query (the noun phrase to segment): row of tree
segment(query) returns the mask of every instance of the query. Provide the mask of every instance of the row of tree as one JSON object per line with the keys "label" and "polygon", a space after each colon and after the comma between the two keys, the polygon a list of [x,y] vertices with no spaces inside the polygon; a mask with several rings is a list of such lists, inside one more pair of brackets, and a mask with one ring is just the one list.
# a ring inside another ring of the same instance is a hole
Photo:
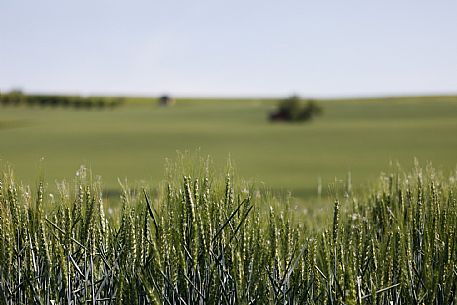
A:
{"label": "row of tree", "polygon": [[121,105],[123,102],[123,98],[109,98],[91,97],[69,96],[47,95],[28,95],[18,91],[12,91],[8,93],[0,93],[0,105],[7,106],[22,106],[20,105],[38,107],[58,107],[80,109],[111,109]]}

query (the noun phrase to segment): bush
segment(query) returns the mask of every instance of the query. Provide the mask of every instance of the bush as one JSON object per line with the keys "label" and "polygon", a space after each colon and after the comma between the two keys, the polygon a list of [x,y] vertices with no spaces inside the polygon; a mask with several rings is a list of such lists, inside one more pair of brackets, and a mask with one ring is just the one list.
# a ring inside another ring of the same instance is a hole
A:
{"label": "bush", "polygon": [[0,103],[4,105],[11,105],[16,106],[21,104],[26,100],[26,96],[19,90],[12,90],[11,92],[4,94],[0,94]]}
{"label": "bush", "polygon": [[270,114],[270,121],[276,121],[299,122],[307,121],[313,118],[313,117],[322,113],[322,109],[318,106],[314,100],[303,101],[297,96],[293,96],[288,98],[281,101],[278,106],[278,109],[274,112]]}

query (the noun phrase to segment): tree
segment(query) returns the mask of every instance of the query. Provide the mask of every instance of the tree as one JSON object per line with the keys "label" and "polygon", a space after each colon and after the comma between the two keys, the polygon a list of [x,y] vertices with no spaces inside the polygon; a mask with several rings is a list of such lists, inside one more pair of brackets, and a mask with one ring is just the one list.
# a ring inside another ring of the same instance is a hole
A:
{"label": "tree", "polygon": [[275,121],[298,122],[307,121],[313,118],[313,117],[322,113],[322,110],[320,106],[318,106],[314,100],[303,101],[299,97],[294,95],[288,98],[281,100],[278,105],[278,109],[274,112],[270,114],[270,120]]}

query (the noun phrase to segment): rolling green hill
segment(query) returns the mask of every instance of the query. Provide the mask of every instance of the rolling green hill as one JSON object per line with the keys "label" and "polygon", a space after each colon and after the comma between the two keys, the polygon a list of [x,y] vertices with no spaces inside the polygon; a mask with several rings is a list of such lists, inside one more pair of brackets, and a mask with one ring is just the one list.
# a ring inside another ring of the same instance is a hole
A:
{"label": "rolling green hill", "polygon": [[424,97],[420,98],[403,98],[328,100],[319,101],[324,114],[307,124],[269,123],[267,114],[275,109],[275,100],[237,99],[179,99],[173,107],[158,107],[153,99],[127,99],[123,105],[114,109],[98,110],[82,110],[17,106],[0,107],[0,158],[4,166],[11,164],[19,180],[33,184],[38,180],[37,173],[41,171],[50,187],[57,181],[73,175],[82,163],[103,177],[104,186],[111,190],[119,189],[118,180],[126,178],[133,184],[142,180],[155,184],[163,179],[165,159],[176,157],[176,151],[200,149],[202,155],[210,155],[217,166],[224,167],[229,156],[237,169],[239,176],[259,182],[263,182],[274,190],[291,190],[295,196],[306,198],[317,194],[318,179],[322,179],[324,193],[327,184],[338,179],[345,179],[351,171],[353,186],[364,185],[376,178],[379,172],[387,167],[390,161],[399,162],[405,167],[411,166],[415,157],[421,162],[431,161],[436,168],[448,171],[455,170],[457,162],[457,97]]}

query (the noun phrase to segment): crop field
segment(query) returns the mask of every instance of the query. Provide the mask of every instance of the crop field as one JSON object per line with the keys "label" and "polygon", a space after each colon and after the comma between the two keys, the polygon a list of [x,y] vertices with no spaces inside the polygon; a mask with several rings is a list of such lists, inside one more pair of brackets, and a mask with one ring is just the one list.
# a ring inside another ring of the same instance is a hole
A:
{"label": "crop field", "polygon": [[75,180],[68,184],[61,184],[57,196],[50,197],[40,182],[35,189],[21,185],[8,173],[3,173],[0,183],[0,301],[4,304],[385,304],[457,304],[457,172],[448,176],[430,167],[416,167],[410,172],[394,171],[383,174],[377,184],[362,194],[354,195],[349,188],[333,193],[332,221],[311,227],[294,213],[287,198],[276,199],[266,192],[241,183],[234,183],[232,174],[216,174],[202,163],[194,162],[194,168],[184,168],[179,160],[170,169],[168,182],[152,192],[148,187],[136,193],[125,187],[121,197],[122,208],[119,214],[106,213],[99,183],[90,181],[90,172],[81,167]]}
{"label": "crop field", "polygon": [[268,122],[268,116],[276,107],[275,100],[202,100],[180,99],[173,107],[159,107],[153,99],[130,98],[115,107],[83,109],[18,105],[0,108],[0,273],[0,304],[334,304],[362,305],[457,304],[457,97],[425,97],[318,101],[324,113],[307,123]]}
{"label": "crop field", "polygon": [[457,162],[457,97],[426,97],[422,98],[400,98],[317,101],[323,107],[323,114],[312,121],[302,124],[272,123],[267,120],[268,114],[275,109],[276,100],[243,100],[179,99],[173,107],[158,107],[154,99],[129,99],[119,108],[100,110],[79,110],[50,107],[0,106],[0,159],[4,167],[11,163],[18,180],[35,185],[41,176],[49,188],[53,188],[56,182],[72,177],[81,164],[88,166],[95,175],[101,175],[105,189],[114,194],[120,194],[118,179],[134,184],[141,182],[155,184],[164,179],[165,158],[176,158],[176,151],[194,151],[199,149],[201,155],[210,155],[216,167],[225,169],[229,156],[240,177],[258,183],[264,183],[274,191],[284,192],[291,191],[295,197],[310,199],[316,196],[320,184],[323,193],[327,192],[327,185],[337,179],[346,180],[350,172],[353,187],[365,186],[375,180],[379,173],[398,161],[404,168],[411,168],[415,157],[422,163],[432,162],[435,167],[447,171],[454,170]]}

